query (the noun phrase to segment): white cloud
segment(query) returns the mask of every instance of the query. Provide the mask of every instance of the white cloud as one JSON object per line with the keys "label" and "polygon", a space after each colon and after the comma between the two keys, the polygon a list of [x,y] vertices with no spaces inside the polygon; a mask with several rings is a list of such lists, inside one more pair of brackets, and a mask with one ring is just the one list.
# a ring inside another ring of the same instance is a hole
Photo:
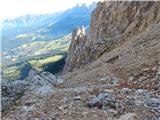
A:
{"label": "white cloud", "polygon": [[74,6],[78,3],[82,4],[83,3],[89,4],[95,1],[99,1],[97,0],[0,0],[0,18],[8,17],[12,17],[27,14],[36,14],[51,13],[67,9]]}

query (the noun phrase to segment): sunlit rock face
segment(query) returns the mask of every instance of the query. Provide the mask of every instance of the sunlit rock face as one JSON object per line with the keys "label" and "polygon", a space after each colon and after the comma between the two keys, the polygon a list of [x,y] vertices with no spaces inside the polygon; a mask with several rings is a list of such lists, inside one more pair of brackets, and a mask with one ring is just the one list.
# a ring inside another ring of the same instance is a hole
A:
{"label": "sunlit rock face", "polygon": [[72,39],[71,44],[69,48],[69,52],[67,58],[64,70],[66,71],[70,71],[74,69],[72,68],[75,68],[76,65],[76,68],[79,68],[83,63],[84,65],[86,54],[83,53],[86,51],[86,39],[87,41],[85,29],[84,27],[78,27],[74,29],[72,35]]}
{"label": "sunlit rock face", "polygon": [[112,50],[118,46],[122,45],[125,41],[129,41],[130,39],[129,38],[137,35],[148,30],[149,30],[149,26],[153,24],[158,24],[160,21],[160,2],[156,2],[152,1],[148,2],[128,1],[124,2],[118,1],[117,2],[113,1],[103,1],[105,2],[100,2],[98,3],[96,8],[93,12],[91,16],[90,32],[89,35],[85,36],[80,28],[77,28],[77,29],[73,31],[72,40],[70,47],[68,56],[65,67],[65,71],[73,71],[74,68],[79,68],[99,58],[103,54]]}

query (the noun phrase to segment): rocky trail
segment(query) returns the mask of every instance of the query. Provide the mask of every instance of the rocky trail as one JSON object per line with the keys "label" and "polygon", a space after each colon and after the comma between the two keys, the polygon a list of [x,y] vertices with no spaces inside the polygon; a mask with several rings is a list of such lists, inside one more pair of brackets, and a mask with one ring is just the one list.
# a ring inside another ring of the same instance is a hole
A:
{"label": "rocky trail", "polygon": [[[99,79],[98,82],[94,81],[95,78],[87,78],[92,79],[92,83],[85,80],[80,82],[82,84],[76,83],[70,78],[68,82],[62,81],[56,85],[51,84],[55,87],[53,87],[48,89],[48,83],[44,85],[43,81],[43,85],[38,86],[34,86],[34,89],[28,93],[28,89],[26,92],[20,99],[16,100],[14,104],[9,111],[5,111],[3,114],[2,119],[7,120],[11,120],[9,119],[16,120],[48,120],[52,119],[59,120],[77,120],[81,119],[88,120],[119,120],[158,120],[160,116],[160,102],[159,98],[160,98],[159,90],[155,91],[154,90],[140,89],[130,88],[126,86],[125,87],[119,84],[119,79],[114,76],[105,75],[101,76],[100,75],[95,79]],[[33,72],[30,81],[32,81],[32,85],[38,83],[34,81],[36,81],[38,77],[32,77],[35,76],[39,76],[36,72],[32,71]],[[66,75],[62,77],[67,78]]]}
{"label": "rocky trail", "polygon": [[50,73],[46,72],[40,73],[34,70],[31,70],[27,79],[22,81],[11,82],[4,82],[2,85],[2,108],[2,120],[160,120],[160,2],[158,1],[145,2],[135,1],[130,2],[128,1],[123,2],[117,1],[106,1],[97,3],[97,7],[96,7],[91,16],[91,23],[89,36],[85,31],[84,27],[79,27],[74,30],[72,34],[72,39],[64,70],[64,74],[60,76],[56,77]]}

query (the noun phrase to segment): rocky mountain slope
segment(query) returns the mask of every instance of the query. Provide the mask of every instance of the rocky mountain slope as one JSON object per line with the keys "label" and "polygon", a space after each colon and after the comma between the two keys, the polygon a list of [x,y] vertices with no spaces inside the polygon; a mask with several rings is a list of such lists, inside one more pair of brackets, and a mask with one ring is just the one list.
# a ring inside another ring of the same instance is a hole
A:
{"label": "rocky mountain slope", "polygon": [[[130,38],[144,32],[149,29],[152,24],[159,24],[160,18],[160,13],[159,15],[160,9],[159,7],[160,3],[158,2],[104,2],[102,3],[98,3],[96,8],[92,14],[90,28],[90,33],[86,39],[85,41],[82,36],[82,38],[81,39],[79,33],[73,35],[73,39],[71,44],[74,44],[76,45],[71,45],[71,50],[75,49],[74,53],[70,52],[66,66],[66,71],[71,71],[75,68],[78,68],[88,63],[89,63],[103,55],[106,52],[112,51],[115,48],[121,45],[126,41],[130,41],[131,39]],[[75,44],[77,40],[79,44]],[[74,60],[78,58],[76,57],[80,58],[78,60]],[[85,50],[82,53],[81,50]],[[71,62],[76,62],[77,63],[73,63]]]}
{"label": "rocky mountain slope", "polygon": [[[61,82],[56,85],[52,82],[53,87],[44,94],[37,94],[37,87],[33,90],[31,95],[26,90],[26,94],[21,96],[10,109],[4,111],[2,115],[2,119],[22,120],[26,119],[39,120],[43,119],[45,120],[49,119],[62,120],[134,120],[160,120],[160,2],[128,2],[130,1],[122,2],[114,2],[108,1],[106,2],[99,2],[92,15],[89,36],[85,32],[84,27],[79,27],[72,32],[72,41],[69,50],[68,56],[64,70],[65,74],[59,78]],[[43,75],[39,74],[37,80],[46,82],[51,79],[47,74]],[[28,80],[32,81],[33,75],[29,74]],[[41,84],[41,87],[46,86]]]}

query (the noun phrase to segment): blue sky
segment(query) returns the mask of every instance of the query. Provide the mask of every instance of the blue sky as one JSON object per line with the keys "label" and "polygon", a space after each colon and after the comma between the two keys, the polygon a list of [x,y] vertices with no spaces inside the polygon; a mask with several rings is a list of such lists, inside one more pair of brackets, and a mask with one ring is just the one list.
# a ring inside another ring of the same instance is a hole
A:
{"label": "blue sky", "polygon": [[98,0],[1,0],[0,3],[0,18],[11,17],[13,17],[28,14],[36,14],[51,13],[64,10],[70,8],[74,6],[78,3],[80,4],[84,3],[89,4],[93,2],[100,1]]}

